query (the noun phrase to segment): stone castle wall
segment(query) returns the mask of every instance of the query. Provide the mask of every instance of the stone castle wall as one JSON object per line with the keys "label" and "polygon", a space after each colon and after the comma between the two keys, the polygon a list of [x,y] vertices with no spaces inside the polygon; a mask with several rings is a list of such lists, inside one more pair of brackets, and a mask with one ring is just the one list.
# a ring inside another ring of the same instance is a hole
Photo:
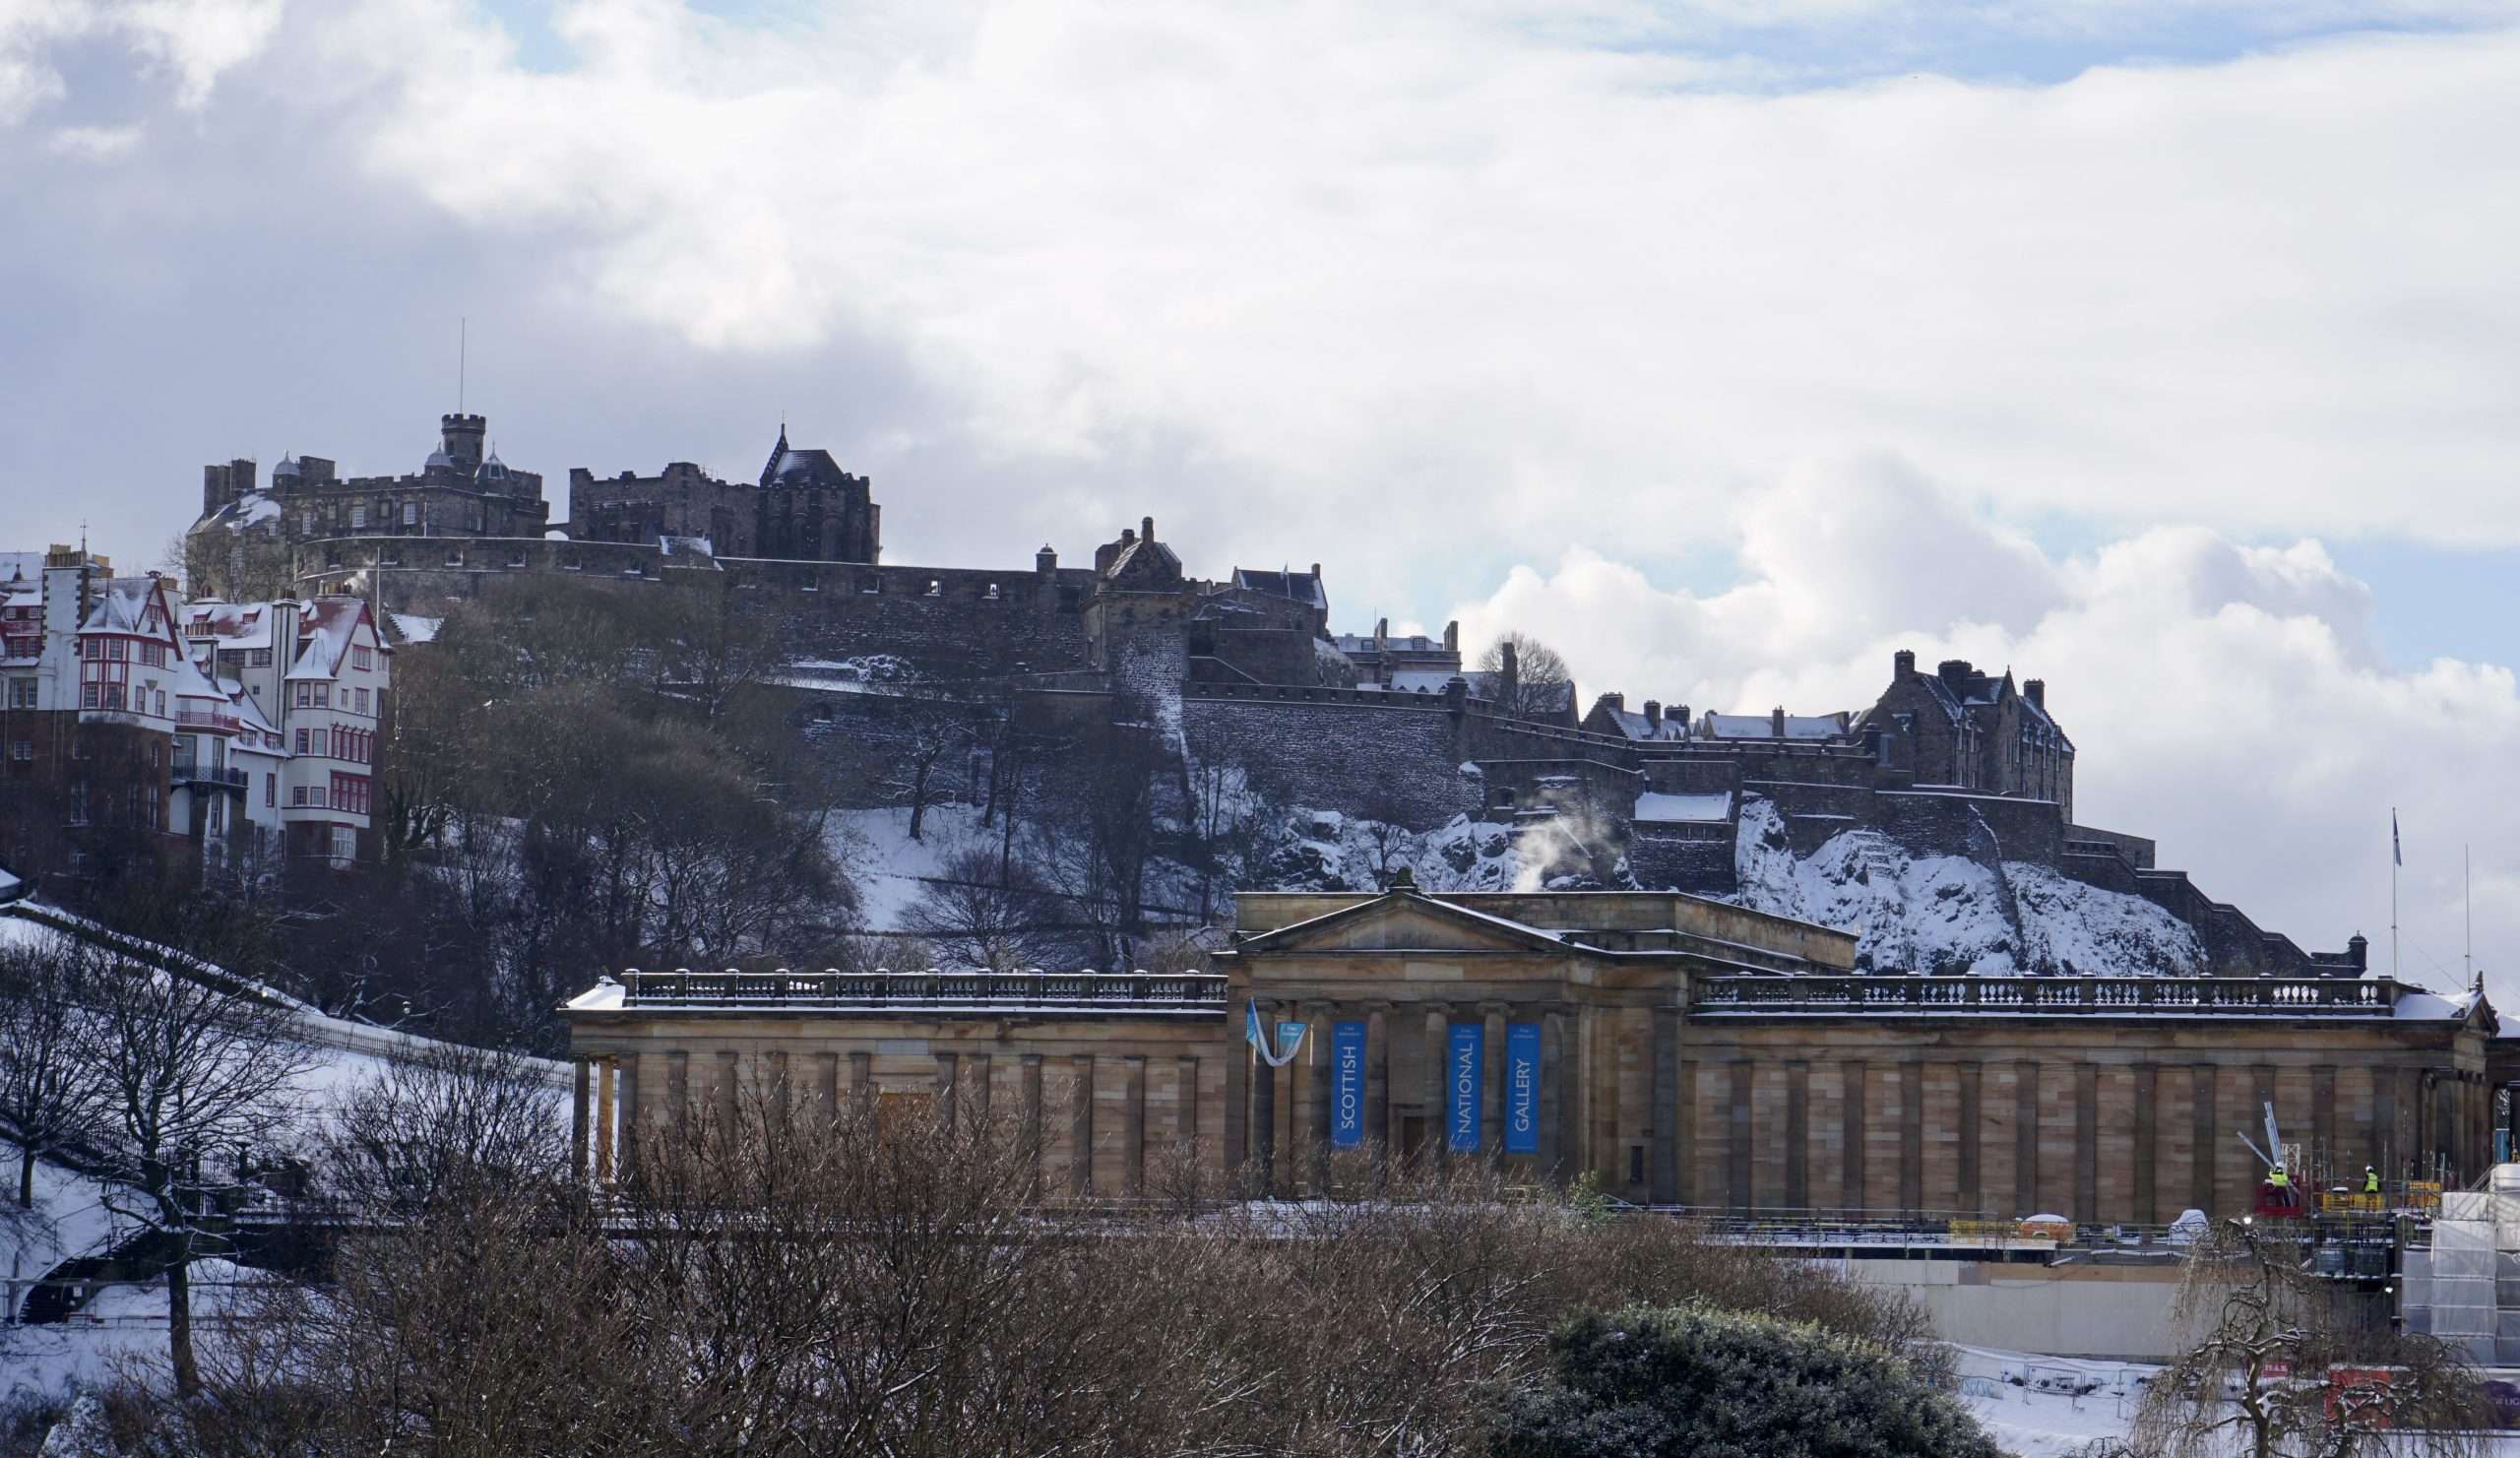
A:
{"label": "stone castle wall", "polygon": [[1182,696],[1184,735],[1193,755],[1213,754],[1238,760],[1262,780],[1304,803],[1429,827],[1480,809],[1480,781],[1461,772],[1456,719],[1440,700],[1425,701],[1370,691],[1330,689],[1202,688]]}

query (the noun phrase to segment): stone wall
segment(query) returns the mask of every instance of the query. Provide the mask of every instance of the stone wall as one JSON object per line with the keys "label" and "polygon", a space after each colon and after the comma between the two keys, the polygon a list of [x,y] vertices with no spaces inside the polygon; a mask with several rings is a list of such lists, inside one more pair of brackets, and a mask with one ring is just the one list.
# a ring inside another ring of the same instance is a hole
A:
{"label": "stone wall", "polygon": [[1914,852],[1965,856],[1973,854],[1972,838],[1982,820],[2000,845],[2002,858],[2056,865],[2063,853],[2063,822],[2054,802],[2006,796],[1923,790],[1878,792],[1875,826]]}
{"label": "stone wall", "polygon": [[1414,829],[1428,829],[1480,808],[1479,781],[1461,774],[1456,717],[1438,700],[1422,702],[1365,690],[1261,688],[1244,690],[1201,689],[1181,700],[1185,735],[1193,756],[1218,753],[1239,761],[1266,784],[1300,802],[1404,822]]}

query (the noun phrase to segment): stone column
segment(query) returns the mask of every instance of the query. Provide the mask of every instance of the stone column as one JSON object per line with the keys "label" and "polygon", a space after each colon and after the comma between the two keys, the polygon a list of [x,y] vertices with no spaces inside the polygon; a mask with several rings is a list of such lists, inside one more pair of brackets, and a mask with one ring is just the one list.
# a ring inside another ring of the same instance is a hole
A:
{"label": "stone column", "polygon": [[2311,1072],[2313,1149],[2324,1152],[2331,1168],[2332,1182],[2346,1184],[2357,1192],[2361,1188],[2359,1169],[2349,1169],[2347,1153],[2337,1143],[2336,1095],[2337,1069],[2332,1065],[2318,1065]]}
{"label": "stone column", "polygon": [[1248,1018],[1248,994],[1229,995],[1228,1005],[1223,1165],[1228,1181],[1239,1188],[1250,1157],[1249,1126],[1251,1114],[1248,1070],[1255,1059],[1245,1038]]}
{"label": "stone column", "polygon": [[[1277,1170],[1276,1104],[1276,1071],[1255,1049],[1250,1052],[1251,1097],[1250,1102],[1250,1147],[1249,1194],[1264,1195],[1274,1191]],[[1274,1041],[1274,1031],[1263,1011],[1263,1038]]]}
{"label": "stone column", "polygon": [[1753,1120],[1754,1064],[1746,1058],[1729,1061],[1730,1091],[1728,1153],[1729,1206],[1744,1213],[1754,1206],[1752,1140],[1758,1133]]}
{"label": "stone column", "polygon": [[1145,1194],[1146,1058],[1140,1054],[1123,1055],[1124,1077],[1124,1107],[1123,1149],[1125,1192],[1133,1198]]}
{"label": "stone column", "polygon": [[1866,1065],[1861,1059],[1841,1062],[1842,1098],[1841,1200],[1844,1208],[1854,1210],[1866,1209],[1865,1176],[1865,1099]]}
{"label": "stone column", "polygon": [[2016,1062],[2016,1135],[2014,1203],[2020,1214],[2044,1213],[2039,1206],[2040,1132],[2038,1100],[2040,1077],[2040,1064],[2029,1059]]}
{"label": "stone column", "polygon": [[992,1106],[992,1055],[985,1053],[966,1055],[969,1076],[964,1081],[968,1086],[965,1096],[976,1117],[985,1118]]}
{"label": "stone column", "polygon": [[849,1078],[847,1091],[862,1115],[871,1118],[876,1111],[877,1090],[871,1071],[871,1052],[864,1050],[852,1050],[848,1055]]}
{"label": "stone column", "polygon": [[2218,1121],[2216,1115],[2217,1084],[2215,1064],[2198,1062],[2190,1067],[2192,1147],[2189,1207],[2212,1214],[2222,1214],[2216,1209],[2217,1168],[2220,1142],[2216,1135]]}
{"label": "stone column", "polygon": [[1022,1141],[1032,1152],[1032,1185],[1037,1192],[1048,1155],[1043,1109],[1043,1080],[1042,1055],[1036,1053],[1020,1054],[1020,1079],[1022,1087]]}
{"label": "stone column", "polygon": [[595,1177],[598,1185],[612,1180],[615,1164],[615,1100],[614,1061],[607,1057],[594,1070],[597,1086],[597,1107],[594,1117],[596,1138]]}
{"label": "stone column", "polygon": [[1591,1155],[1586,1120],[1589,1086],[1583,1064],[1582,1011],[1571,1004],[1558,1004],[1557,1014],[1561,1023],[1558,1065],[1548,1073],[1558,1091],[1558,1120],[1555,1128],[1557,1163],[1561,1179],[1571,1179],[1590,1167]]}
{"label": "stone column", "polygon": [[2144,1225],[2163,1222],[2158,1199],[2158,1065],[2146,1061],[2133,1067],[2133,1219]]}
{"label": "stone column", "polygon": [[840,1094],[839,1055],[835,1050],[814,1053],[816,1114],[823,1127],[829,1128],[837,1121],[841,1106]]}
{"label": "stone column", "polygon": [[1542,1176],[1553,1183],[1563,1183],[1567,1176],[1560,1125],[1563,1099],[1564,1016],[1553,1008],[1543,1014],[1537,1165]]}
{"label": "stone column", "polygon": [[1501,1004],[1482,1004],[1482,1044],[1481,1137],[1484,1155],[1491,1167],[1501,1167],[1503,1156],[1506,1012]]}
{"label": "stone column", "polygon": [[785,1133],[791,1111],[791,1100],[789,1074],[789,1053],[785,1050],[773,1050],[767,1054],[774,1113],[778,1126]]}
{"label": "stone column", "polygon": [[1387,1173],[1392,1152],[1400,1145],[1399,1130],[1394,1121],[1389,1071],[1393,1024],[1389,1004],[1373,1004],[1366,1012],[1365,1105],[1364,1115],[1366,1136],[1372,1145],[1371,1161],[1377,1176]]}
{"label": "stone column", "polygon": [[1186,1154],[1195,1150],[1199,1139],[1200,1061],[1196,1055],[1182,1055],[1176,1061],[1176,1082],[1174,1111],[1175,1124],[1174,1133],[1177,1148]]}
{"label": "stone column", "polygon": [[1923,1132],[1924,1065],[1920,1061],[1911,1060],[1901,1063],[1901,1169],[1899,1182],[1902,1211],[1914,1212],[1923,1208]]}
{"label": "stone column", "polygon": [[1078,1053],[1071,1060],[1074,1076],[1070,1113],[1071,1141],[1073,1153],[1069,1183],[1072,1194],[1083,1196],[1093,1194],[1094,1113],[1095,1055]]}
{"label": "stone column", "polygon": [[1433,1002],[1420,1004],[1421,1036],[1425,1040],[1424,1080],[1428,1111],[1427,1124],[1432,1133],[1430,1156],[1435,1168],[1443,1168],[1450,1160],[1450,1114],[1448,1093],[1448,1067],[1449,1008],[1445,1003]]}
{"label": "stone column", "polygon": [[715,1091],[715,1105],[721,1137],[731,1140],[740,1126],[738,1116],[738,1053],[733,1050],[721,1050],[717,1057],[717,1085]]}
{"label": "stone column", "polygon": [[591,1063],[588,1058],[581,1056],[572,1059],[572,1176],[577,1179],[587,1178],[589,1173],[590,1126],[593,1113],[590,1104]]}
{"label": "stone column", "polygon": [[1306,1114],[1307,1142],[1312,1154],[1308,1184],[1312,1193],[1327,1194],[1330,1184],[1335,1068],[1334,1026],[1340,1012],[1328,1004],[1313,1004],[1308,1019],[1308,1054],[1305,1060],[1308,1098]]}
{"label": "stone column", "polygon": [[614,1107],[611,1129],[606,1133],[603,1147],[611,1151],[615,1178],[624,1183],[632,1182],[637,1174],[639,1123],[638,1054],[631,1054],[612,1060],[612,1082],[614,1089]]}
{"label": "stone column", "polygon": [[688,1050],[676,1049],[667,1052],[666,1088],[671,1131],[678,1144],[687,1145],[691,1132],[689,1070]]}
{"label": "stone column", "polygon": [[1982,1160],[1983,1101],[1984,1063],[1973,1061],[1958,1064],[1958,1106],[1957,1203],[1964,1212],[1981,1213],[1985,1209]]}
{"label": "stone column", "polygon": [[1654,1204],[1676,1204],[1680,1202],[1677,1134],[1680,1115],[1679,1069],[1680,1010],[1659,1007],[1653,1010],[1651,1102],[1648,1119],[1650,1197]]}
{"label": "stone column", "polygon": [[946,1052],[933,1054],[937,1067],[934,1083],[935,1116],[940,1127],[949,1131],[955,1127],[959,1111],[957,1106],[960,1095],[960,1058],[958,1053]]}
{"label": "stone column", "polygon": [[1785,1199],[1789,1207],[1807,1210],[1810,1206],[1808,1169],[1808,1062],[1796,1059],[1786,1062],[1787,1100],[1785,1138]]}
{"label": "stone column", "polygon": [[2076,1117],[2074,1187],[2074,1217],[2077,1222],[2093,1223],[2099,1220],[2098,1128],[2098,1065],[2084,1060],[2076,1065]]}

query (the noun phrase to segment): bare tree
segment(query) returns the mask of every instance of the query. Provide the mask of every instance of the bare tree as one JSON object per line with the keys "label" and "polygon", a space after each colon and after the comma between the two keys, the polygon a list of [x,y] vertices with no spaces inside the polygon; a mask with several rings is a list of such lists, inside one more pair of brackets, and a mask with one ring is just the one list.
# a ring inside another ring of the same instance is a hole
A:
{"label": "bare tree", "polygon": [[2174,1316],[2202,1330],[2199,1342],[2157,1376],[2139,1412],[2128,1450],[2136,1458],[2206,1458],[2237,1451],[2251,1458],[2340,1458],[2404,1453],[2456,1457],[2484,1452],[2482,1388],[2454,1351],[2429,1335],[2395,1331],[2380,1297],[2314,1274],[2308,1246],[2296,1234],[2226,1221],[2193,1248]]}
{"label": "bare tree", "polygon": [[882,706],[877,722],[894,746],[884,788],[892,798],[910,808],[909,835],[912,840],[922,840],[927,809],[957,801],[964,789],[964,768],[976,742],[981,720],[976,706],[960,700],[930,681],[913,680]]}
{"label": "bare tree", "polygon": [[947,855],[938,875],[907,912],[906,926],[926,938],[951,965],[1009,971],[1041,965],[1055,956],[1055,939],[1043,928],[1061,918],[1058,902],[1029,865],[1002,859],[993,846],[975,843]]}
{"label": "bare tree", "polygon": [[1480,671],[1495,675],[1498,709],[1516,718],[1551,718],[1572,705],[1572,675],[1567,662],[1557,651],[1534,637],[1515,629],[1502,634],[1485,649],[1477,666]]}
{"label": "bare tree", "polygon": [[46,932],[33,940],[0,949],[0,1134],[16,1145],[21,1157],[16,1200],[22,1209],[32,1206],[34,1170],[39,1156],[67,1147],[92,1124],[105,1092],[94,1061],[80,1056],[86,1016],[80,1005],[94,962],[89,947],[59,932]]}
{"label": "bare tree", "polygon": [[135,965],[115,965],[86,980],[87,1022],[79,1055],[105,1090],[93,1134],[117,1192],[106,1197],[109,1207],[156,1233],[169,1267],[169,1349],[176,1389],[187,1396],[199,1385],[190,1307],[189,1263],[224,1243],[202,1229],[202,1218],[221,1192],[236,1184],[212,1173],[222,1159],[238,1166],[284,1135],[294,1114],[298,1080],[316,1058],[300,1040],[296,1008],[252,984],[207,970],[185,975]]}

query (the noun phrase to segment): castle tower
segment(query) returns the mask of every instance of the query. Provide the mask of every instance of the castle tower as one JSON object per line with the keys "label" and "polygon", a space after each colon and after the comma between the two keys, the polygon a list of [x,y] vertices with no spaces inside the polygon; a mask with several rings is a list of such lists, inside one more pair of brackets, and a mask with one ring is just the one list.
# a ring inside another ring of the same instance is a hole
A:
{"label": "castle tower", "polygon": [[486,425],[485,417],[479,414],[450,413],[441,416],[442,452],[454,466],[469,473],[482,464]]}

